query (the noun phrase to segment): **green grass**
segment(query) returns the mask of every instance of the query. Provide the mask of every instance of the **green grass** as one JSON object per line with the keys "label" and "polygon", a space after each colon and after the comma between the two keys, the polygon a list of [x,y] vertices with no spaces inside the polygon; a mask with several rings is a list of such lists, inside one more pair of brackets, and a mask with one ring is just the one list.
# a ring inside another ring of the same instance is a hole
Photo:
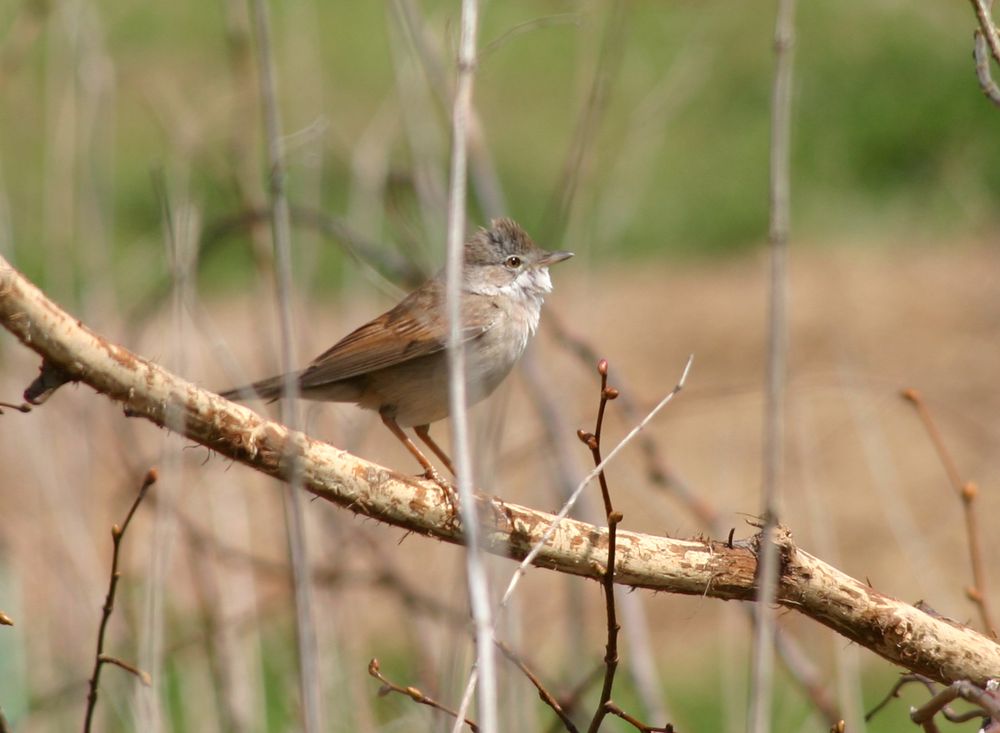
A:
{"label": "green grass", "polygon": [[[111,236],[114,252],[162,248],[161,219],[150,172],[162,168],[187,184],[191,200],[209,223],[238,209],[232,141],[241,131],[256,136],[259,112],[251,98],[239,107],[222,6],[185,2],[140,7],[114,0],[101,6],[95,33],[82,30],[76,47],[53,16],[0,86],[0,158],[17,259],[34,277],[44,277],[54,197],[61,185],[76,194],[65,216],[65,233],[73,247],[89,247],[96,237]],[[799,9],[795,80],[793,224],[799,239],[830,240],[847,234],[873,239],[906,236],[906,228],[956,238],[997,225],[995,201],[1000,192],[1000,115],[979,92],[970,59],[973,16],[965,5],[903,6],[886,2],[801,5]],[[579,238],[573,247],[607,256],[718,255],[756,245],[766,236],[772,7],[746,3],[671,4],[626,3],[623,37],[600,127],[587,146],[588,160],[578,196]],[[344,214],[351,199],[351,155],[381,107],[400,122],[384,144],[394,170],[406,180],[414,157],[394,76],[395,59],[413,63],[397,33],[390,4],[320,3],[306,7],[274,7],[274,31],[286,129],[291,133],[324,116],[329,129],[289,151],[289,187],[293,200],[315,200],[330,213]],[[582,114],[593,64],[611,14],[604,5],[523,1],[485,5],[480,36],[483,45],[534,17],[568,15],[576,18],[510,36],[484,58],[478,73],[475,102],[513,215],[538,232],[562,183],[563,162]],[[688,63],[661,128],[643,128],[641,141],[631,134],[636,111],[662,78]],[[391,242],[423,235],[405,190],[383,204],[382,237]],[[457,4],[433,1],[424,7],[429,35],[450,64],[457,35]],[[426,120],[444,155],[448,151],[447,111],[434,102]],[[95,61],[107,62],[107,94],[90,97],[87,71]],[[628,151],[650,165],[646,177],[621,168],[615,181],[608,179]],[[624,223],[599,236],[606,213],[625,206]],[[95,228],[83,194],[93,195],[105,224]],[[259,142],[239,154],[260,173]],[[84,109],[97,102],[92,128],[84,125]],[[323,258],[321,266],[333,274],[337,257]],[[69,155],[65,165],[51,165],[53,155]],[[435,166],[444,175],[448,163],[442,156]]]}

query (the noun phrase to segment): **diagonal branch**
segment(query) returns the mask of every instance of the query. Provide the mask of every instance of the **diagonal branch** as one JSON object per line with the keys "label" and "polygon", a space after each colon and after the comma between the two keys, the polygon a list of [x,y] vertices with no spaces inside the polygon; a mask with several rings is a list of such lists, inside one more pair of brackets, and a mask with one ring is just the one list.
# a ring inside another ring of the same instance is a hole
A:
{"label": "diagonal branch", "polygon": [[[95,333],[61,309],[0,257],[0,324],[42,357],[63,369],[70,377],[123,404],[126,412],[163,426],[168,412],[180,411],[185,436],[225,456],[278,479],[286,478],[289,429],[182,379]],[[780,574],[775,602],[805,615],[900,666],[944,683],[965,679],[979,686],[1000,675],[1000,645],[973,630],[884,595],[795,546],[786,530],[777,532]],[[439,486],[373,464],[327,444],[295,434],[304,488],[319,498],[398,527],[455,544],[464,543],[464,535],[451,519],[451,505]],[[754,551],[738,543],[680,540],[620,530],[618,537],[615,581],[621,585],[729,600],[751,600],[756,596]],[[607,555],[607,531],[565,517],[532,561],[536,566],[599,580],[603,572],[592,560]],[[517,559],[525,557],[552,524],[554,516],[530,508],[479,497],[480,516],[500,518],[494,526],[483,527],[483,547],[491,553]]]}

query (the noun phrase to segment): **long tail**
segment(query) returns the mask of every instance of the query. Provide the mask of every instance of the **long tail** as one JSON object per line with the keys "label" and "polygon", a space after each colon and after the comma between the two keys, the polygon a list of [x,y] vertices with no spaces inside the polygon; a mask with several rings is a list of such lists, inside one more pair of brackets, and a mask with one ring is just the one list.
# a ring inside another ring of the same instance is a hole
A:
{"label": "long tail", "polygon": [[252,384],[219,392],[220,396],[235,401],[248,401],[254,399],[264,399],[271,403],[280,397],[284,388],[284,378],[281,374],[273,377],[261,380]]}

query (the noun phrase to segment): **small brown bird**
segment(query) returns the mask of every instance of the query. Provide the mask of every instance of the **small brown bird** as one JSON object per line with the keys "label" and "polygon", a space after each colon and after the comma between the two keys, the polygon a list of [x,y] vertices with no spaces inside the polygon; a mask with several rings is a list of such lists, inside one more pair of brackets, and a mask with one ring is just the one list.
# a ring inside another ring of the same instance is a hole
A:
{"label": "small brown bird", "polygon": [[[401,428],[413,427],[415,432],[454,475],[451,460],[429,435],[429,424],[445,417],[450,413],[447,354],[448,328],[446,312],[444,275],[442,271],[385,313],[347,335],[296,375],[300,395],[305,399],[352,403],[379,413],[383,422],[423,467],[427,478],[439,478],[429,461]],[[467,396],[470,406],[491,394],[517,362],[538,326],[544,295],[552,290],[548,267],[572,256],[572,252],[540,250],[522,228],[509,218],[494,219],[489,229],[479,229],[465,244],[461,300],[462,344],[466,350]],[[281,396],[285,377],[276,376],[220,393],[229,399],[261,397],[273,401]]]}

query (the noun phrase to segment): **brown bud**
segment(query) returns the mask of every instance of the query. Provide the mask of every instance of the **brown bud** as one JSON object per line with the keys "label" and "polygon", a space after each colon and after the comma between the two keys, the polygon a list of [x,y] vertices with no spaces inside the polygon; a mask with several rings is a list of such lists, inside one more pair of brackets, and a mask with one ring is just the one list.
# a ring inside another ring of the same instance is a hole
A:
{"label": "brown bud", "polygon": [[903,398],[911,402],[916,403],[921,401],[921,395],[919,391],[913,388],[909,388],[902,390],[901,395]]}
{"label": "brown bud", "polygon": [[963,485],[961,492],[962,498],[966,503],[970,503],[975,499],[978,494],[978,487],[976,483],[971,480]]}
{"label": "brown bud", "polygon": [[154,483],[158,480],[158,469],[155,467],[151,467],[147,472],[144,479],[143,484],[143,488],[147,487]]}
{"label": "brown bud", "polygon": [[612,511],[608,516],[608,521],[609,525],[616,525],[623,521],[623,514],[619,511]]}
{"label": "brown bud", "polygon": [[578,429],[577,434],[580,441],[588,445],[590,441],[593,437],[593,434],[582,429]]}
{"label": "brown bud", "polygon": [[587,446],[592,450],[596,450],[600,447],[597,438],[592,434],[588,434],[586,442]]}
{"label": "brown bud", "polygon": [[377,658],[372,658],[369,663],[368,668],[369,674],[377,674],[380,670],[380,664]]}
{"label": "brown bud", "polygon": [[117,524],[113,524],[111,530],[111,534],[114,541],[120,538],[122,533],[121,527]]}
{"label": "brown bud", "polygon": [[606,376],[608,372],[608,363],[607,359],[602,359],[598,362],[597,369],[601,376]]}
{"label": "brown bud", "polygon": [[604,395],[605,399],[609,400],[614,400],[618,397],[620,393],[618,389],[613,387],[609,387],[604,390]]}

